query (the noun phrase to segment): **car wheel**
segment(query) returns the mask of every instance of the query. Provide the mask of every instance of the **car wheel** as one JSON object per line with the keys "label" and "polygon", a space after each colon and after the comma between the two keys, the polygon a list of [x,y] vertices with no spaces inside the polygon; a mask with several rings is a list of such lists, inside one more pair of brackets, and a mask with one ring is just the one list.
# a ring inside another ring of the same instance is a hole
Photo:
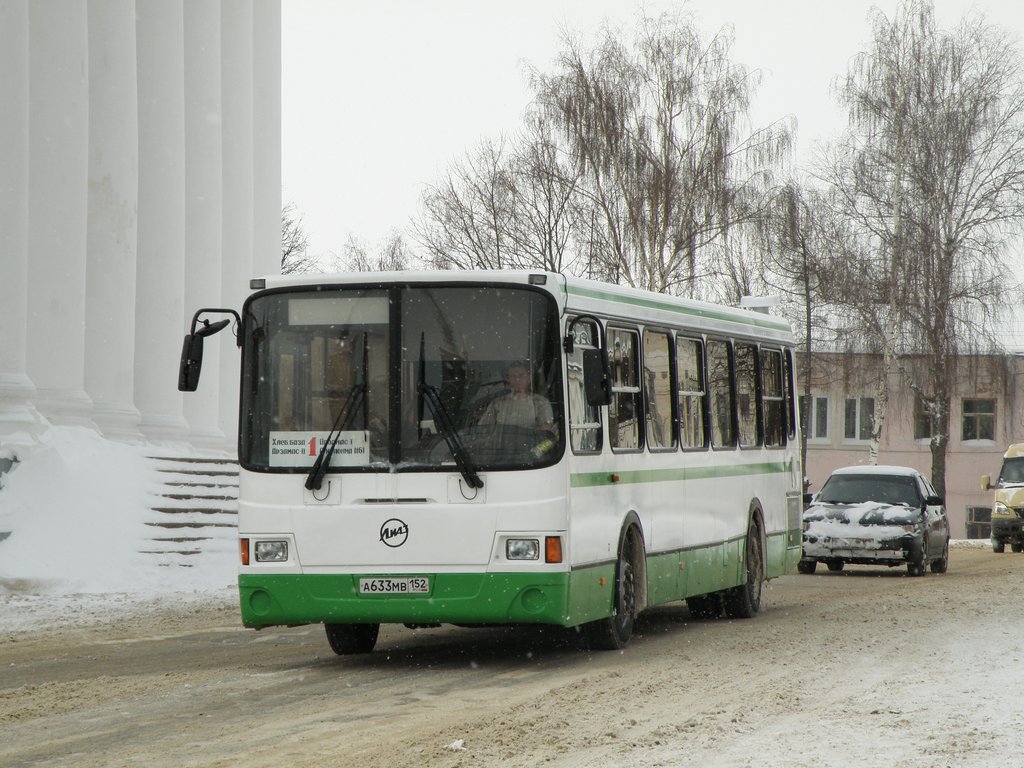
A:
{"label": "car wheel", "polygon": [[931,562],[930,568],[933,573],[946,573],[948,568],[949,542],[947,539],[941,557]]}
{"label": "car wheel", "polygon": [[845,563],[842,561],[837,561],[833,560],[826,563],[829,571],[834,572],[839,572],[843,571]]}
{"label": "car wheel", "polygon": [[752,519],[748,528],[745,546],[745,561],[746,579],[744,584],[724,591],[722,600],[725,613],[731,618],[751,618],[759,611],[765,582],[763,555],[760,530],[756,519]]}
{"label": "car wheel", "polygon": [[994,553],[1003,553],[1005,549],[1005,542],[998,540],[992,539],[992,548]]}
{"label": "car wheel", "polygon": [[612,615],[586,625],[587,638],[591,648],[597,650],[617,650],[623,648],[631,637],[638,608],[638,593],[637,580],[638,554],[642,558],[642,544],[638,544],[636,528],[630,527],[623,540],[616,567],[614,609]]}
{"label": "car wheel", "polygon": [[916,577],[925,575],[927,571],[927,560],[926,562],[923,546],[921,551],[911,553],[911,558],[907,563],[907,571],[909,576]]}
{"label": "car wheel", "polygon": [[817,565],[817,560],[802,560],[798,562],[797,567],[798,572],[802,574],[811,574],[815,573]]}
{"label": "car wheel", "polygon": [[372,651],[378,638],[380,623],[370,624],[324,624],[328,641],[333,651],[339,655],[364,654]]}

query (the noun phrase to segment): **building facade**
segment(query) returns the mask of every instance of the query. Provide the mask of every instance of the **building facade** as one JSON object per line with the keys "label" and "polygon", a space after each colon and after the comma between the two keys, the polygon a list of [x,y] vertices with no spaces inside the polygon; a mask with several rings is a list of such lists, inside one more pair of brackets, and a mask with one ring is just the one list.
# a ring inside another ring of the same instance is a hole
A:
{"label": "building facade", "polygon": [[281,172],[281,25],[279,0],[0,0],[0,314],[0,445],[27,441],[51,424],[88,426],[115,440],[189,443],[220,448],[232,446],[237,419],[238,358],[230,343],[209,344],[202,390],[184,399],[175,386],[182,338],[197,307],[240,307],[251,276],[280,270]]}
{"label": "building facade", "polygon": [[[1024,398],[1020,397],[1024,374],[1024,357],[1013,352],[996,355],[962,356],[957,363],[956,389],[949,404],[949,438],[945,469],[946,506],[953,538],[988,538],[993,492],[981,489],[981,475],[997,476],[1007,444],[1024,441]],[[815,353],[809,397],[800,398],[808,451],[805,472],[812,493],[820,489],[830,473],[838,467],[868,463],[871,428],[878,409],[878,373],[881,369],[881,356],[862,353]],[[934,422],[902,374],[896,370],[888,376],[889,404],[882,430],[877,463],[911,466],[931,478]],[[921,365],[926,362],[902,360],[901,365]]]}

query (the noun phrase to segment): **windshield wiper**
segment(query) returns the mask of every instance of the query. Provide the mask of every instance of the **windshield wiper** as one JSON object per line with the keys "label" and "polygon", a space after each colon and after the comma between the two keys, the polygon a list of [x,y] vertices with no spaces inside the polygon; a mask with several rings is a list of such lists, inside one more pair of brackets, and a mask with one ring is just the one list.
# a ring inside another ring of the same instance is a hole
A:
{"label": "windshield wiper", "polygon": [[351,386],[341,407],[338,415],[305,481],[305,489],[310,490],[319,490],[328,467],[341,431],[349,425],[362,402],[365,391],[365,384],[358,382]]}
{"label": "windshield wiper", "polygon": [[471,489],[483,488],[483,482],[479,476],[457,431],[452,423],[436,389],[422,381],[419,385],[419,391],[429,408],[434,418],[436,425],[444,438],[462,476]]}

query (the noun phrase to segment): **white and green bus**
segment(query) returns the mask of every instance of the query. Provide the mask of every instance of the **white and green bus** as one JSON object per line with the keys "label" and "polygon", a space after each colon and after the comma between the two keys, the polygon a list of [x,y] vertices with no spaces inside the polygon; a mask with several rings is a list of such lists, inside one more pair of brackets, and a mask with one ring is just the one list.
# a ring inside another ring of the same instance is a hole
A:
{"label": "white and green bus", "polygon": [[543,624],[582,628],[594,648],[618,649],[629,641],[637,614],[651,606],[685,599],[692,615],[749,617],[759,611],[765,580],[787,573],[800,560],[802,492],[791,329],[787,322],[763,313],[676,298],[550,273],[525,272],[406,272],[268,277],[256,280],[239,316],[229,310],[199,309],[184,343],[178,388],[196,389],[204,338],[229,324],[208,317],[224,311],[235,316],[242,365],[238,451],[241,614],[246,627],[324,623],[330,646],[339,654],[371,652],[381,624],[434,625]]}

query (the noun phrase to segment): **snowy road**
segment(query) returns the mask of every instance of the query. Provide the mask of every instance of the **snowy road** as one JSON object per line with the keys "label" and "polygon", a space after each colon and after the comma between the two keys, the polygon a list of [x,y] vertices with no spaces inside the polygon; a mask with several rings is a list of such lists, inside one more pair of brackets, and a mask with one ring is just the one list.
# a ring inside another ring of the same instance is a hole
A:
{"label": "snowy road", "polygon": [[763,613],[752,621],[691,621],[684,605],[659,608],[646,614],[631,645],[622,653],[588,653],[570,633],[502,630],[384,628],[375,654],[340,659],[330,652],[320,626],[252,632],[238,628],[233,604],[133,614],[118,621],[56,630],[0,632],[0,766],[269,766],[310,767],[479,766],[980,766],[998,768],[1018,763],[1024,744],[1024,714],[1019,701],[1024,675],[1024,556],[972,547],[953,548],[949,574],[910,578],[903,571],[853,568],[842,574],[791,575],[771,583]]}

